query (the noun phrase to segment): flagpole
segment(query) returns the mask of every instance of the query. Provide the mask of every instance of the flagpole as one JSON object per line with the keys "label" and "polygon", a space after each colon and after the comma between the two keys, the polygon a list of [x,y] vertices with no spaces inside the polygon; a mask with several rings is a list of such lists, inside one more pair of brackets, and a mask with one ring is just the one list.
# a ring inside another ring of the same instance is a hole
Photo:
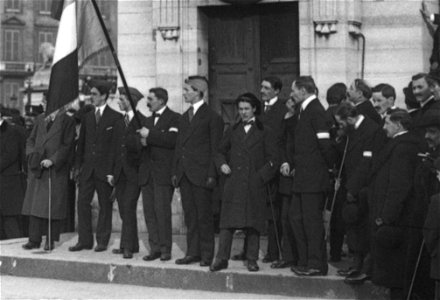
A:
{"label": "flagpole", "polygon": [[136,106],[133,100],[129,91],[127,82],[121,66],[117,55],[106,27],[101,14],[98,6],[96,2],[96,0],[90,0],[92,3],[96,12],[98,19],[105,36],[107,42],[110,49],[122,81],[125,91],[131,106],[134,113],[134,117],[139,127],[141,127],[142,126],[138,115],[136,112]]}

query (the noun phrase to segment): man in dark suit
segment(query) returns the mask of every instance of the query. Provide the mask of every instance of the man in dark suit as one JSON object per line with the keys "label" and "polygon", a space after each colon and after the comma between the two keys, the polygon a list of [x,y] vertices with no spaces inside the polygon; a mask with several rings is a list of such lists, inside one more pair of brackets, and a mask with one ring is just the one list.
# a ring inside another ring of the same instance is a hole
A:
{"label": "man in dark suit", "polygon": [[326,255],[322,214],[326,192],[329,187],[329,169],[333,166],[334,160],[329,131],[330,127],[325,110],[315,94],[317,88],[312,77],[308,76],[300,76],[292,85],[291,97],[301,106],[295,131],[295,143],[294,162],[295,170],[292,203],[290,209],[290,214],[293,221],[293,229],[296,239],[299,259],[297,267],[292,267],[292,271],[301,276],[325,275],[328,270]]}
{"label": "man in dark suit", "polygon": [[223,122],[220,116],[210,109],[203,100],[207,93],[208,85],[206,78],[199,76],[191,76],[185,82],[183,95],[185,102],[191,104],[190,108],[181,116],[178,128],[179,132],[176,144],[173,166],[172,179],[173,185],[180,188],[185,221],[187,228],[187,249],[186,256],[176,260],[176,264],[188,264],[200,261],[200,265],[208,267],[212,261],[214,253],[214,234],[213,215],[211,205],[211,198],[212,190],[215,186],[217,174],[214,162],[214,158],[223,132]]}
{"label": "man in dark suit", "polygon": [[[134,118],[134,112],[128,98],[125,88],[119,87],[118,89],[120,97],[118,103],[120,110],[124,112],[124,118],[117,121],[114,126],[112,145],[115,145],[111,150],[111,173],[107,178],[108,182],[111,186],[115,186],[115,193],[122,221],[122,225],[120,247],[112,250],[113,254],[123,254],[123,258],[128,259],[132,258],[134,253],[139,252],[139,246],[136,215],[137,203],[140,193],[140,188],[138,182],[138,173],[139,155],[137,150],[129,151],[127,145],[130,135],[135,135],[135,129],[139,126]],[[129,87],[128,90],[135,105],[144,96],[135,88]]]}
{"label": "man in dark suit", "polygon": [[372,96],[372,91],[370,87],[365,80],[361,79],[355,79],[349,87],[347,91],[348,100],[354,104],[357,108],[358,113],[368,117],[382,127],[383,121],[379,114],[374,108],[370,100]]}
{"label": "man in dark suit", "polygon": [[347,242],[348,246],[353,252],[353,264],[350,268],[339,270],[338,274],[342,276],[346,276],[346,282],[351,284],[354,280],[361,281],[367,279],[367,269],[363,269],[364,265],[364,260],[369,252],[369,242],[368,205],[366,197],[361,197],[361,192],[368,184],[367,179],[372,159],[382,147],[386,140],[382,128],[370,119],[357,112],[357,107],[348,102],[340,105],[337,110],[335,116],[340,128],[344,131],[343,141],[341,143],[345,152],[345,161],[342,167],[344,171],[343,175],[342,182],[346,191],[346,198],[345,207],[355,205],[359,212],[357,218],[347,218],[344,214],[347,231]]}
{"label": "man in dark suit", "polygon": [[143,257],[144,260],[151,261],[159,258],[163,261],[171,260],[172,240],[172,234],[171,203],[174,189],[171,182],[171,171],[175,145],[176,143],[180,115],[167,107],[168,95],[167,91],[160,87],[156,87],[149,90],[147,106],[153,115],[147,118],[141,117],[142,128],[138,130],[139,135],[136,141],[141,145],[142,153],[139,172],[139,181],[142,188],[143,207],[145,220],[147,227],[150,250],[149,254]]}
{"label": "man in dark suit", "polygon": [[110,197],[113,187],[107,182],[107,176],[111,174],[111,153],[110,149],[117,146],[112,144],[113,132],[114,126],[118,120],[122,118],[122,115],[111,108],[106,104],[110,91],[110,85],[106,82],[95,82],[91,90],[92,100],[96,108],[85,115],[82,122],[75,160],[75,173],[79,175],[78,210],[78,243],[68,249],[71,251],[79,251],[85,249],[91,249],[94,243],[93,239],[92,226],[91,204],[95,191],[98,193],[99,211],[96,233],[97,246],[95,248],[96,252],[106,251],[110,237],[112,225],[112,201]]}
{"label": "man in dark suit", "polygon": [[374,107],[383,120],[382,125],[383,125],[386,116],[389,111],[397,108],[395,105],[396,93],[394,87],[385,83],[381,83],[372,88],[372,98],[374,105]]}
{"label": "man in dark suit", "polygon": [[2,239],[20,238],[22,232],[20,225],[20,218],[22,206],[26,188],[26,180],[24,176],[25,164],[25,149],[26,139],[24,130],[19,129],[17,125],[10,124],[6,119],[6,110],[2,106],[0,109],[0,228],[1,226],[0,234]]}
{"label": "man in dark suit", "polygon": [[430,110],[440,110],[440,101],[436,100],[435,99],[432,88],[435,84],[435,79],[429,75],[424,73],[420,73],[412,76],[412,83],[413,93],[416,100],[420,105],[420,108],[414,118],[414,122],[413,126],[422,137],[424,131],[419,128],[425,114]]}

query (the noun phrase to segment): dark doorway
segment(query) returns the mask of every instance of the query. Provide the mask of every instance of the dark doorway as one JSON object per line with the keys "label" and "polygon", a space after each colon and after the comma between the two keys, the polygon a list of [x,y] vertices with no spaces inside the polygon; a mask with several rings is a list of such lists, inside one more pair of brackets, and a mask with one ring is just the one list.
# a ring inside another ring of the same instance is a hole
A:
{"label": "dark doorway", "polygon": [[285,99],[289,96],[291,83],[299,74],[299,36],[298,7],[297,2],[287,3],[264,4],[249,6],[220,6],[203,8],[200,10],[208,16],[209,69],[210,87],[210,106],[221,114],[227,124],[233,123],[236,118],[236,109],[233,102],[239,94],[246,92],[253,92],[258,98],[262,78],[271,75],[279,76],[283,82],[283,89],[280,97]]}

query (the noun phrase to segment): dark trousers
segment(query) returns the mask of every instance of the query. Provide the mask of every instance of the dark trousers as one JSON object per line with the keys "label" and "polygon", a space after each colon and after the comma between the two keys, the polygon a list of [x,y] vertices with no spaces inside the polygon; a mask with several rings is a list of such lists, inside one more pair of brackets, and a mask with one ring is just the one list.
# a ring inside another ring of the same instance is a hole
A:
{"label": "dark trousers", "polygon": [[365,260],[370,251],[370,229],[368,221],[368,216],[362,216],[358,223],[354,224],[347,225],[347,244],[349,248],[353,251],[353,261],[352,268],[353,268],[364,273],[370,268],[368,264],[364,264],[364,260]]}
{"label": "dark trousers", "polygon": [[282,204],[281,195],[277,193],[272,193],[271,197],[268,201],[272,202],[267,203],[268,217],[267,238],[268,240],[266,257],[271,260],[275,260],[279,259],[279,255],[280,251],[279,247],[281,242],[282,236],[281,211]]}
{"label": "dark trousers", "polygon": [[98,195],[99,210],[97,227],[96,232],[96,238],[98,245],[107,246],[110,238],[112,227],[112,208],[113,204],[110,198],[112,191],[112,187],[105,181],[98,179],[94,174],[89,178],[80,177],[78,200],[78,242],[85,246],[93,246],[92,218],[91,209],[91,205],[95,191],[95,189]]}
{"label": "dark trousers", "polygon": [[293,223],[289,213],[292,201],[292,196],[288,195],[283,195],[282,198],[283,206],[282,204],[281,217],[282,229],[283,233],[282,238],[282,243],[281,247],[282,259],[287,262],[291,262],[298,263],[298,255],[296,247],[296,243],[295,236],[293,230]]}
{"label": "dark trousers", "polygon": [[115,192],[120,214],[122,221],[121,239],[120,244],[120,249],[127,249],[135,253],[139,251],[139,244],[137,222],[137,203],[140,193],[140,188],[137,183],[128,180],[124,173],[122,173],[115,187]]}
{"label": "dark trousers", "polygon": [[327,265],[323,260],[325,249],[323,220],[322,216],[325,193],[293,193],[292,202],[289,213],[293,223],[293,230],[296,238],[299,262],[298,260],[298,266],[304,266],[315,269],[323,270]]}
{"label": "dark trousers", "polygon": [[[218,251],[216,257],[218,259],[225,260],[229,260],[232,244],[233,239],[233,235],[235,230],[234,228],[228,228],[226,229],[222,229],[220,230]],[[259,250],[259,241],[260,235],[258,231],[253,228],[246,228],[246,237],[245,241],[246,245],[246,259],[256,261],[258,260]]]}
{"label": "dark trousers", "polygon": [[[340,260],[341,256],[345,233],[345,224],[342,217],[342,210],[343,204],[345,200],[346,191],[342,186],[338,192],[336,196],[331,217],[330,224],[330,257],[335,260]],[[331,201],[329,201],[327,209],[331,210]],[[334,199],[333,198],[333,193],[329,193],[330,200]]]}
{"label": "dark trousers", "polygon": [[[48,235],[48,219],[44,218],[34,217],[36,216],[30,216],[29,221],[29,241],[36,243],[41,243],[43,235]],[[51,220],[51,241],[59,241],[60,233],[62,224],[61,220]]]}
{"label": "dark trousers", "polygon": [[0,215],[0,225],[1,231],[0,229],[2,239],[12,239],[21,237],[20,221],[20,217],[19,215],[13,216],[4,216]]}
{"label": "dark trousers", "polygon": [[174,188],[170,185],[158,185],[154,183],[154,180],[150,180],[148,184],[142,187],[143,208],[145,221],[148,231],[150,253],[154,253],[171,254],[172,240],[172,221],[171,204]]}
{"label": "dark trousers", "polygon": [[182,205],[184,213],[185,224],[187,228],[187,256],[198,256],[205,261],[209,261],[213,259],[215,241],[214,240],[213,216],[211,204],[211,190],[195,185],[184,175],[181,180],[180,187],[182,201]]}

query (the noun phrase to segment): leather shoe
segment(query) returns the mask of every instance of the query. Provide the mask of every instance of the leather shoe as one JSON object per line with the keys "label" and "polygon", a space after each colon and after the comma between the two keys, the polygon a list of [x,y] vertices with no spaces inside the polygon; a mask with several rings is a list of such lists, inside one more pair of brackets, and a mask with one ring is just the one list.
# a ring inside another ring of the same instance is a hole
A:
{"label": "leather shoe", "polygon": [[90,250],[91,248],[92,250],[93,246],[85,246],[79,243],[77,243],[77,244],[68,248],[69,251],[73,252],[80,251],[86,249]]}
{"label": "leather shoe", "polygon": [[203,260],[201,261],[200,262],[200,266],[203,267],[208,267],[212,264],[212,260]]}
{"label": "leather shoe", "polygon": [[248,271],[253,272],[259,271],[259,267],[256,261],[254,260],[248,260],[247,265],[247,267]]}
{"label": "leather shoe", "polygon": [[171,260],[171,254],[167,253],[164,253],[160,255],[160,260],[163,261],[167,261]]}
{"label": "leather shoe", "polygon": [[133,253],[129,250],[128,249],[124,249],[123,252],[123,258],[125,259],[129,259],[133,258]]}
{"label": "leather shoe", "polygon": [[101,245],[98,244],[95,248],[94,251],[97,252],[102,252],[107,250],[107,246]]}
{"label": "leather shoe", "polygon": [[112,249],[112,253],[115,254],[123,254],[124,252],[125,251],[121,248],[114,248],[116,249]]}
{"label": "leather shoe", "polygon": [[179,265],[184,265],[199,262],[201,260],[200,257],[196,256],[186,256],[182,258],[176,260],[175,263]]}
{"label": "leather shoe", "polygon": [[341,276],[345,277],[350,276],[358,272],[355,268],[351,267],[344,269],[339,269],[337,272],[338,275]]}
{"label": "leather shoe", "polygon": [[28,241],[26,244],[22,245],[22,248],[26,250],[28,250],[40,248],[40,243],[39,243]]}
{"label": "leather shoe", "polygon": [[231,260],[238,261],[242,261],[246,260],[246,256],[245,253],[242,252],[242,253],[237,254],[232,256],[231,259]]}
{"label": "leather shoe", "polygon": [[213,264],[209,268],[211,272],[213,272],[220,271],[220,270],[228,268],[228,261],[223,259],[215,259]]}
{"label": "leather shoe", "polygon": [[50,247],[49,244],[46,240],[46,242],[44,248],[45,251],[49,251],[54,249],[54,243],[53,240],[50,244]]}
{"label": "leather shoe", "polygon": [[155,252],[157,253],[152,253],[143,257],[143,260],[148,261],[152,261],[160,258],[161,257],[161,253],[159,252]]}
{"label": "leather shoe", "polygon": [[287,268],[292,266],[295,264],[291,261],[278,260],[274,262],[273,262],[270,267],[276,269]]}
{"label": "leather shoe", "polygon": [[296,274],[297,276],[301,276],[306,272],[307,268],[308,267],[302,266],[291,266],[291,268],[290,268],[292,272]]}
{"label": "leather shoe", "polygon": [[308,268],[303,271],[299,272],[298,276],[320,276],[324,275],[322,271],[319,269],[312,268]]}
{"label": "leather shoe", "polygon": [[353,285],[359,284],[363,284],[363,283],[371,278],[370,276],[364,273],[362,273],[358,272],[349,276],[344,279],[344,282],[348,284],[355,284]]}
{"label": "leather shoe", "polygon": [[269,256],[265,256],[262,261],[264,263],[270,263],[275,261],[278,260]]}

